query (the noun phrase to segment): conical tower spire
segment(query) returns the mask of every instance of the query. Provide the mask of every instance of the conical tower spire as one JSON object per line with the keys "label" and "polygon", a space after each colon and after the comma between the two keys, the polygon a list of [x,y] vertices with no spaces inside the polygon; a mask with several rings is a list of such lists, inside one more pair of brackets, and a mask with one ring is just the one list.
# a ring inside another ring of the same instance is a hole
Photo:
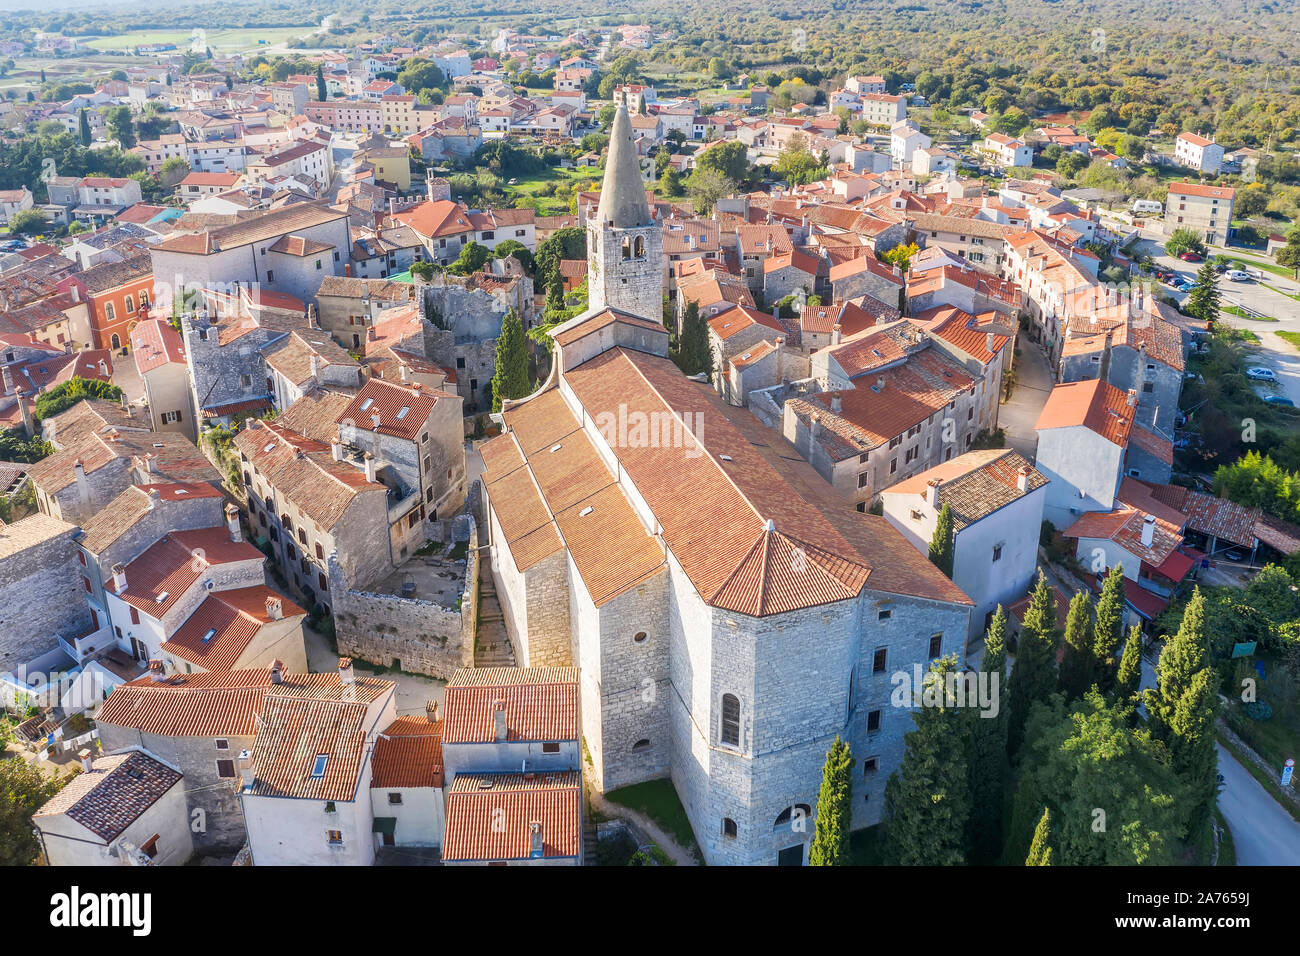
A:
{"label": "conical tower spire", "polygon": [[616,228],[630,228],[648,226],[652,221],[639,168],[630,120],[625,107],[618,105],[612,125],[609,148],[597,215],[597,219],[602,226],[607,223]]}

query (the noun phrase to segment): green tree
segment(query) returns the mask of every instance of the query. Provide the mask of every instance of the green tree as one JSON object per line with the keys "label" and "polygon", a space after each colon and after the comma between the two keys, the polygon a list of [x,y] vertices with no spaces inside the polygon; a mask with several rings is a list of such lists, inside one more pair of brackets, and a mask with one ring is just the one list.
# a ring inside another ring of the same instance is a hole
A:
{"label": "green tree", "polygon": [[1142,636],[1140,626],[1135,624],[1131,629],[1122,654],[1116,680],[1113,686],[1112,699],[1117,706],[1128,706],[1136,717],[1135,706],[1139,696],[1141,677],[1141,662]]}
{"label": "green tree", "polygon": [[971,709],[968,758],[971,810],[968,822],[968,842],[972,863],[983,864],[995,862],[1002,846],[1002,817],[1007,769],[1007,708],[1003,705],[1006,674],[1006,613],[1000,604],[995,611],[985,635],[984,651],[979,670],[989,682],[993,699],[998,705],[995,712],[987,713]]}
{"label": "green tree", "polygon": [[1060,687],[1069,703],[1080,698],[1094,685],[1097,668],[1094,656],[1094,640],[1091,597],[1087,592],[1081,590],[1074,595],[1070,602],[1064,636],[1064,651],[1059,670]]}
{"label": "green tree", "polygon": [[318,64],[315,71],[315,82],[318,102],[325,102],[328,98],[328,91],[326,82],[323,73],[322,65]]}
{"label": "green tree", "polygon": [[92,136],[91,129],[85,108],[80,108],[78,112],[79,138],[82,145],[86,147],[90,147],[92,140]]}
{"label": "green tree", "polygon": [[1206,249],[1204,239],[1193,229],[1186,227],[1179,227],[1172,232],[1165,243],[1165,251],[1168,256],[1177,257],[1186,252],[1191,252],[1198,255],[1205,255]]}
{"label": "green tree", "polygon": [[1073,180],[1089,165],[1089,158],[1075,151],[1070,151],[1063,154],[1056,164],[1056,172],[1064,178]]}
{"label": "green tree", "polygon": [[106,124],[111,137],[116,140],[122,149],[129,149],[135,145],[136,139],[130,108],[126,106],[119,106],[108,110],[105,115]]}
{"label": "green tree", "polygon": [[688,302],[683,311],[682,328],[677,350],[671,356],[685,375],[695,375],[711,371],[714,365],[712,351],[709,343],[707,322],[700,312],[698,303]]}
{"label": "green tree", "polygon": [[792,185],[800,185],[816,181],[824,176],[826,171],[825,165],[808,148],[807,138],[797,132],[780,153],[773,169],[776,174]]}
{"label": "green tree", "polygon": [[711,168],[696,167],[689,178],[687,186],[689,194],[694,201],[696,213],[707,215],[719,200],[737,191],[736,183]]}
{"label": "green tree", "polygon": [[659,186],[663,195],[669,198],[678,198],[684,195],[684,191],[681,176],[676,167],[668,166],[660,180]]}
{"label": "green tree", "polygon": [[1287,243],[1275,252],[1275,260],[1277,264],[1293,270],[1296,278],[1300,278],[1300,225],[1292,227],[1286,235]]}
{"label": "green tree", "polygon": [[396,81],[409,93],[418,94],[435,90],[441,91],[446,83],[446,78],[442,70],[430,60],[420,57],[414,57],[403,62],[403,67],[397,74]]}
{"label": "green tree", "polygon": [[39,395],[35,402],[34,411],[37,418],[45,419],[61,413],[81,401],[87,399],[103,399],[113,401],[120,401],[123,393],[120,387],[101,380],[75,377]]}
{"label": "green tree", "polygon": [[9,232],[14,235],[36,235],[42,233],[48,228],[48,224],[41,212],[36,209],[26,209],[18,212],[11,216],[8,223]]}
{"label": "green tree", "polygon": [[747,148],[743,142],[735,140],[716,143],[698,153],[696,163],[697,169],[710,170],[727,180],[738,182],[748,178],[749,164],[747,157]]}
{"label": "green tree", "polygon": [[1051,838],[1051,831],[1050,810],[1044,806],[1042,815],[1036,828],[1028,856],[1025,862],[1025,866],[1053,866],[1053,851],[1050,844]]}
{"label": "green tree", "polygon": [[1146,709],[1152,734],[1167,745],[1172,756],[1174,768],[1188,787],[1192,810],[1191,821],[1195,826],[1207,823],[1216,799],[1215,767],[1216,761],[1215,736],[1219,683],[1210,658],[1206,619],[1205,599],[1198,586],[1185,607],[1178,631],[1166,642],[1156,666],[1156,687],[1146,692]]}
{"label": "green tree", "polygon": [[1025,739],[1025,732],[1033,703],[1046,701],[1056,688],[1056,656],[1059,639],[1057,609],[1054,591],[1040,570],[1029,606],[1025,613],[1018,641],[1015,663],[1010,677],[1008,693],[1009,720],[1008,735],[1008,754],[1014,758],[1020,751]]}
{"label": "green tree", "polygon": [[35,764],[19,759],[0,759],[0,866],[10,867],[32,865],[41,850],[32,828],[31,815],[60,791],[64,781],[46,774]]}
{"label": "green tree", "polygon": [[1220,302],[1220,294],[1217,282],[1218,276],[1211,262],[1206,260],[1198,271],[1195,282],[1184,305],[1184,311],[1196,318],[1208,323],[1212,331],[1219,318]]}
{"label": "green tree", "polygon": [[1131,728],[1122,709],[1109,707],[1100,694],[1092,690],[1068,712],[1058,694],[1045,703],[1036,703],[1029,725],[1023,766],[1026,779],[1034,782],[1016,797],[1033,800],[1032,814],[1045,806],[1052,810],[1054,862],[1058,865],[1166,865],[1172,862],[1186,831],[1186,811],[1182,803],[1185,791],[1171,765],[1168,750],[1146,730]]}
{"label": "green tree", "polygon": [[916,243],[912,243],[895,246],[883,253],[880,257],[884,262],[898,267],[905,272],[912,257],[916,255],[919,250]]}
{"label": "green tree", "polygon": [[950,503],[945,501],[939,512],[934,532],[929,547],[929,560],[947,576],[952,578],[955,544],[954,516]]}
{"label": "green tree", "polygon": [[1116,564],[1109,569],[1096,608],[1096,618],[1092,654],[1097,669],[1094,677],[1102,693],[1109,694],[1115,685],[1117,662],[1116,657],[1123,634],[1123,625],[1126,613],[1125,589],[1122,565]]}
{"label": "green tree", "polygon": [[830,866],[849,864],[849,839],[852,809],[852,770],[854,763],[848,744],[836,736],[824,763],[823,777],[816,810],[815,834],[809,849],[809,866]]}
{"label": "green tree", "polygon": [[184,157],[174,156],[167,159],[161,166],[157,177],[160,184],[165,188],[169,189],[174,187],[190,173],[191,169]]}
{"label": "green tree", "polygon": [[960,865],[966,862],[966,824],[970,812],[969,769],[966,756],[966,739],[969,728],[967,715],[957,708],[946,686],[947,677],[956,671],[956,655],[935,660],[912,704],[919,705],[913,712],[914,728],[905,735],[905,750],[902,762],[885,787],[886,855],[892,864],[913,866]]}
{"label": "green tree", "polygon": [[507,311],[496,344],[496,359],[495,372],[492,380],[493,412],[500,411],[504,399],[516,399],[524,397],[532,390],[528,370],[528,358],[526,341],[520,317],[513,308]]}
{"label": "green tree", "polygon": [[463,276],[472,274],[481,270],[492,257],[492,252],[485,246],[471,239],[461,250],[457,258],[449,267],[449,271],[454,274]]}
{"label": "green tree", "polygon": [[552,276],[547,289],[546,310],[549,314],[563,312],[566,307],[564,287],[564,281],[562,275],[557,271]]}

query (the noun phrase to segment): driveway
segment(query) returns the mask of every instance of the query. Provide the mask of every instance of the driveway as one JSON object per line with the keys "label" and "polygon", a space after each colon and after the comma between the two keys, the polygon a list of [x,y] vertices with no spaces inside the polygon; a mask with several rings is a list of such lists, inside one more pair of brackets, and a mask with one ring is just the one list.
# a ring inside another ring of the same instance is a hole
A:
{"label": "driveway", "polygon": [[1226,780],[1220,791],[1218,803],[1232,833],[1238,865],[1249,866],[1281,865],[1286,866],[1300,865],[1300,825],[1290,815],[1225,748],[1217,745],[1219,770]]}
{"label": "driveway", "polygon": [[1038,441],[1035,426],[1054,384],[1052,373],[1045,354],[1038,345],[1022,334],[1017,339],[1020,354],[1015,365],[1016,384],[1010,400],[1001,405],[999,412],[999,426],[1004,429],[1009,445],[1030,460],[1034,460]]}

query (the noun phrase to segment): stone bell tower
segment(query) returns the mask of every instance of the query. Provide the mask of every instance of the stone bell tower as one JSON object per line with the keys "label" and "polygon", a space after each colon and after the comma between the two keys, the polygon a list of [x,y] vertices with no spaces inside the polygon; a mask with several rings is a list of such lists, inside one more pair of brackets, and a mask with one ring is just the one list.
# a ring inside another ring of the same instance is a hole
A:
{"label": "stone bell tower", "polygon": [[661,226],[651,216],[640,171],[629,118],[625,108],[619,105],[612,125],[609,149],[598,209],[587,225],[589,311],[595,312],[609,307],[654,321],[662,318],[663,264]]}

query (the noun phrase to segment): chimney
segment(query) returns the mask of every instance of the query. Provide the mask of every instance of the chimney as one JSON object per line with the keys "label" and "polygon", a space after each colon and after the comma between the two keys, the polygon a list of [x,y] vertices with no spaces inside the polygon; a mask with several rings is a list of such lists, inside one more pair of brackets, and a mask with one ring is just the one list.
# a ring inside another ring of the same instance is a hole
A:
{"label": "chimney", "polygon": [[832,327],[831,338],[831,344],[836,345],[840,344],[842,340],[842,327],[838,322]]}
{"label": "chimney", "polygon": [[164,661],[160,659],[150,659],[147,665],[147,669],[150,677],[153,682],[162,682],[166,680],[166,666]]}
{"label": "chimney", "polygon": [[93,771],[93,756],[92,751],[88,748],[82,748],[77,755],[81,763],[82,768],[84,772],[89,773]]}
{"label": "chimney", "polygon": [[156,474],[157,470],[157,456],[152,453],[146,453],[144,460],[144,465],[146,473],[151,474]]}
{"label": "chimney", "polygon": [[376,482],[376,465],[374,457],[370,452],[366,452],[364,456],[364,461],[365,477],[367,482],[372,483]]}
{"label": "chimney", "polygon": [[237,758],[240,770],[241,786],[245,789],[249,789],[254,786],[255,780],[253,769],[251,765],[251,751],[247,750],[241,750]]}
{"label": "chimney", "polygon": [[[284,678],[285,666],[284,662],[278,659],[274,659],[270,666],[270,678],[272,683],[277,685],[283,683]],[[268,607],[272,599],[268,598]]]}
{"label": "chimney", "polygon": [[320,355],[314,352],[310,356],[310,360],[311,374],[313,378],[319,384],[322,367]]}
{"label": "chimney", "polygon": [[106,361],[101,358],[98,363],[98,366],[101,374],[107,378],[110,374]]}
{"label": "chimney", "polygon": [[495,742],[504,742],[507,738],[508,734],[506,708],[504,700],[499,699],[494,702],[494,738]]}
{"label": "chimney", "polygon": [[992,331],[986,332],[986,343],[985,341],[986,350],[990,353],[994,353],[995,339],[995,335]]}
{"label": "chimney", "polygon": [[833,396],[832,395],[830,407],[832,412],[839,415],[842,411],[842,395],[837,394]]}
{"label": "chimney", "polygon": [[377,413],[372,413],[370,417],[373,429],[378,430],[381,423],[381,418],[380,414],[376,412]]}
{"label": "chimney", "polygon": [[355,676],[353,662],[350,657],[340,657],[338,661],[338,668],[341,684],[346,687],[350,687],[355,685]]}
{"label": "chimney", "polygon": [[377,337],[376,330],[374,326],[369,326],[367,329],[367,341],[375,341]]}
{"label": "chimney", "polygon": [[1029,480],[1031,469],[1027,465],[1022,467],[1018,470],[1017,477],[1017,488],[1020,493],[1024,493],[1028,491]]}
{"label": "chimney", "polygon": [[91,494],[82,459],[79,458],[74,461],[74,474],[77,487],[79,501],[84,506],[89,506],[91,501]]}
{"label": "chimney", "polygon": [[125,592],[127,588],[127,580],[124,565],[120,562],[114,564],[111,569],[113,580],[114,590],[119,595]]}
{"label": "chimney", "polygon": [[155,511],[161,500],[161,493],[159,489],[155,487],[148,490],[148,503],[147,507],[150,512]]}
{"label": "chimney", "polygon": [[4,365],[0,370],[0,374],[3,378],[4,394],[8,394],[15,391],[13,375],[10,365]]}
{"label": "chimney", "polygon": [[1137,403],[1137,392],[1133,389],[1129,389],[1127,393],[1127,405],[1130,407],[1135,407]]}
{"label": "chimney", "polygon": [[437,723],[439,719],[439,706],[436,700],[429,700],[426,704],[426,714],[427,718],[430,723]]}
{"label": "chimney", "polygon": [[25,391],[19,389],[16,394],[17,398],[17,402],[21,417],[23,429],[29,438],[35,437],[36,433],[35,423],[32,414],[31,406],[29,405]]}
{"label": "chimney", "polygon": [[541,825],[540,821],[535,820],[530,822],[529,827],[529,833],[530,847],[529,852],[530,858],[540,858],[544,856],[542,833]]}
{"label": "chimney", "polygon": [[229,537],[232,543],[240,543],[242,539],[239,514],[238,508],[232,503],[228,503],[224,509]]}
{"label": "chimney", "polygon": [[929,479],[927,482],[926,497],[927,504],[934,509],[938,507],[937,499],[939,488],[941,484],[940,479]]}
{"label": "chimney", "polygon": [[405,362],[399,365],[399,377],[401,382],[405,383],[409,381],[410,375],[410,368]]}
{"label": "chimney", "polygon": [[876,380],[875,387],[877,391],[883,391],[886,381],[883,375],[877,376]]}
{"label": "chimney", "polygon": [[343,461],[343,444],[341,439],[341,435],[336,435],[331,442],[331,452],[333,460],[338,461]]}
{"label": "chimney", "polygon": [[1155,518],[1150,515],[1144,515],[1141,533],[1141,542],[1144,547],[1150,547],[1153,543],[1155,522]]}

